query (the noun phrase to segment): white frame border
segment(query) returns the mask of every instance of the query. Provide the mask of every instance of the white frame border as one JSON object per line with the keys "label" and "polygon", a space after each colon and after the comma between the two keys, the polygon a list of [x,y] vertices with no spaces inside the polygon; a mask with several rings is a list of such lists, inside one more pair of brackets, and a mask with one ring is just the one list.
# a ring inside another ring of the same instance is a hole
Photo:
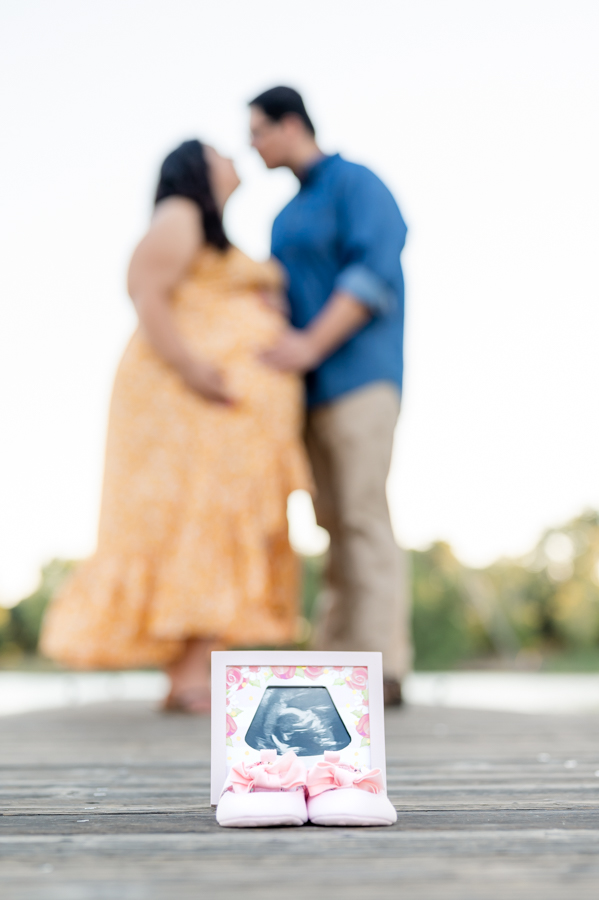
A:
{"label": "white frame border", "polygon": [[381,652],[325,651],[238,651],[229,650],[211,652],[211,806],[217,805],[226,777],[225,743],[226,739],[226,667],[234,665],[249,665],[344,666],[367,667],[369,675],[370,759],[372,768],[380,767],[386,791],[386,769],[382,658]]}

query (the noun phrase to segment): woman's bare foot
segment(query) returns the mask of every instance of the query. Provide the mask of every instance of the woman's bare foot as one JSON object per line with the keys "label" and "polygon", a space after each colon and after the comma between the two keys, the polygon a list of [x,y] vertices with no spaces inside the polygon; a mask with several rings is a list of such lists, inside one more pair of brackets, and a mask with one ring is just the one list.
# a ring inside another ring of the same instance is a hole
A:
{"label": "woman's bare foot", "polygon": [[162,710],[166,712],[183,712],[193,714],[200,714],[210,712],[211,706],[211,701],[209,688],[206,691],[198,689],[174,693],[171,691],[165,700],[162,706]]}
{"label": "woman's bare foot", "polygon": [[216,648],[216,643],[210,640],[192,639],[187,641],[183,655],[166,669],[171,681],[171,689],[162,709],[172,711],[181,711],[198,714],[210,712],[210,652]]}

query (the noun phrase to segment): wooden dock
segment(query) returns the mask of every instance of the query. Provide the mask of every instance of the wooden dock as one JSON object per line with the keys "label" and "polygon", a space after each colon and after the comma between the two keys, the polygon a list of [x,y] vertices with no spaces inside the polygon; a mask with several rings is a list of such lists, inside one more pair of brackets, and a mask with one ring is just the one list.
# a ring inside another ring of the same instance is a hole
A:
{"label": "wooden dock", "polygon": [[599,716],[539,716],[414,707],[387,714],[389,794],[400,812],[396,827],[368,829],[326,828],[225,830],[218,827],[209,803],[209,720],[157,714],[148,703],[114,703],[0,718],[0,896],[6,900],[170,900],[238,898],[245,900],[375,900],[400,897],[409,900],[554,900],[583,900],[599,897]]}

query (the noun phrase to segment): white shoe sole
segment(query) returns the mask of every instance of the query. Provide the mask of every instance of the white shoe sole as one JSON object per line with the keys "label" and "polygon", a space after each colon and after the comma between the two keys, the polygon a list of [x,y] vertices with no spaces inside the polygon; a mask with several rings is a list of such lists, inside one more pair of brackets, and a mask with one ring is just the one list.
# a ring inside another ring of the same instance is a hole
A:
{"label": "white shoe sole", "polygon": [[374,794],[354,788],[341,788],[326,791],[308,800],[307,807],[309,821],[316,825],[333,826],[386,826],[394,824],[397,820],[397,813],[385,793]]}
{"label": "white shoe sole", "polygon": [[280,791],[276,792],[256,792],[245,794],[236,794],[231,791],[226,792],[219,801],[216,812],[217,822],[224,827],[302,826],[308,820],[305,798],[303,790],[289,792]]}

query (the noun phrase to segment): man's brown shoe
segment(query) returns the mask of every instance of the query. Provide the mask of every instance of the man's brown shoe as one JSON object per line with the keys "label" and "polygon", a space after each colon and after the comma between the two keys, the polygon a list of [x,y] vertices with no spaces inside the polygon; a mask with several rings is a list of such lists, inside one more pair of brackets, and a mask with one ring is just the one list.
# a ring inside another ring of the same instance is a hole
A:
{"label": "man's brown shoe", "polygon": [[393,679],[383,679],[384,706],[401,706],[403,702],[401,683],[397,680]]}

